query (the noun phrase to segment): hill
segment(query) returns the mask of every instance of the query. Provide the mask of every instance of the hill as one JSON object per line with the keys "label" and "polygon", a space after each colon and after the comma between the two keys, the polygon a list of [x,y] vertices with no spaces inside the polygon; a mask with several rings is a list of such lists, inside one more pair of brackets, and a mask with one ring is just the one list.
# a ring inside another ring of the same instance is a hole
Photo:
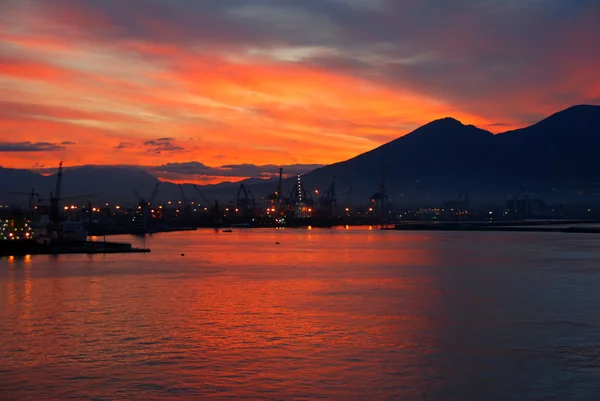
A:
{"label": "hill", "polygon": [[382,166],[386,166],[386,184],[391,198],[396,202],[420,204],[457,198],[458,193],[468,192],[472,199],[478,199],[482,202],[499,201],[504,197],[522,191],[532,192],[564,202],[573,201],[573,191],[593,197],[592,189],[600,176],[600,159],[596,154],[600,141],[600,106],[574,106],[551,116],[529,127],[496,135],[470,125],[465,125],[452,118],[446,118],[432,122],[408,134],[378,148],[346,161],[323,167],[304,176],[304,182],[310,187],[324,188],[335,175],[340,190],[353,188],[354,197],[365,199],[379,187]]}

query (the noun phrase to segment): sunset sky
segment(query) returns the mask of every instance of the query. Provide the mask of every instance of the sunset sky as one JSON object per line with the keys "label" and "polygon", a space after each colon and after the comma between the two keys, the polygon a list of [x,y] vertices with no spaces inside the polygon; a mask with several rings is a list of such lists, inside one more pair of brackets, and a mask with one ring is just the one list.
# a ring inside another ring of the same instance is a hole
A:
{"label": "sunset sky", "polygon": [[182,173],[199,183],[262,175],[280,165],[296,165],[289,168],[300,173],[315,166],[344,160],[390,141],[434,119],[450,116],[496,133],[527,125],[573,104],[600,104],[600,0],[81,0],[0,0],[0,166],[36,169],[52,168],[62,159],[66,165],[109,164],[149,166],[165,179],[178,179]]}

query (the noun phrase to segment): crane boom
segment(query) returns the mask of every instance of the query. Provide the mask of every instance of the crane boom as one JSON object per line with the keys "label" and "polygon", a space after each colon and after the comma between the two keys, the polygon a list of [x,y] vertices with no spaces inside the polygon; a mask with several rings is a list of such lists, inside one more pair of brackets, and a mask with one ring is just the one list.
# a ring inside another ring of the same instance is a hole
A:
{"label": "crane boom", "polygon": [[188,206],[189,204],[189,203],[185,195],[183,188],[181,184],[178,184],[182,198],[182,201],[185,206]]}
{"label": "crane boom", "polygon": [[211,204],[211,202],[206,198],[195,184],[193,184],[193,187],[199,195],[203,201],[207,203],[208,206],[212,205]]}
{"label": "crane boom", "polygon": [[279,168],[279,179],[277,188],[276,193],[276,208],[279,212],[280,208],[282,193],[282,184],[283,168]]}
{"label": "crane boom", "polygon": [[54,194],[54,196],[58,202],[61,198],[62,182],[63,170],[62,166],[64,161],[60,161],[59,164],[59,168],[57,176],[56,186]]}
{"label": "crane boom", "polygon": [[34,212],[34,207],[35,197],[37,196],[39,200],[40,194],[36,193],[34,188],[32,188],[30,193],[22,192],[8,192],[8,194],[13,195],[25,195],[29,196],[29,208],[31,215],[32,219],[33,218]]}
{"label": "crane boom", "polygon": [[8,192],[8,194],[13,195],[20,195],[37,196],[41,196],[37,193],[33,192],[33,189],[32,192]]}
{"label": "crane boom", "polygon": [[347,194],[344,206],[345,207],[347,208],[351,206],[352,198],[353,187],[351,185],[347,191]]}
{"label": "crane boom", "polygon": [[160,180],[156,185],[149,200],[149,204],[152,204],[154,201],[157,194],[158,188],[160,184]]}

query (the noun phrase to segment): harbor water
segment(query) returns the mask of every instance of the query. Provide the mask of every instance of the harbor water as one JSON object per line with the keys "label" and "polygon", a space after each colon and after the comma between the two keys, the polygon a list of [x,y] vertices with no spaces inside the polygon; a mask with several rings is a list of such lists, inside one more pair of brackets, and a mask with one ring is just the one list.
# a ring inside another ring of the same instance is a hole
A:
{"label": "harbor water", "polygon": [[145,400],[188,399],[485,400],[599,400],[600,391],[600,236],[594,234],[473,232],[407,232],[341,228],[337,229],[235,229],[229,233],[212,230],[159,234],[143,239],[126,236],[110,238],[153,250],[147,254],[33,256],[0,258],[0,400],[59,399],[141,399]]}

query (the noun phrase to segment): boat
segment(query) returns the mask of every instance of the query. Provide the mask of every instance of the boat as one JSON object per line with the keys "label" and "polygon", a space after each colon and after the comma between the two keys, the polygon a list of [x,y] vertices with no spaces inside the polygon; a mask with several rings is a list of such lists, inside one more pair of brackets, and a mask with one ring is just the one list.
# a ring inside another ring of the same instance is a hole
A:
{"label": "boat", "polygon": [[78,221],[63,221],[62,224],[62,233],[64,241],[71,241],[75,242],[86,241],[88,234],[85,228],[84,224]]}

